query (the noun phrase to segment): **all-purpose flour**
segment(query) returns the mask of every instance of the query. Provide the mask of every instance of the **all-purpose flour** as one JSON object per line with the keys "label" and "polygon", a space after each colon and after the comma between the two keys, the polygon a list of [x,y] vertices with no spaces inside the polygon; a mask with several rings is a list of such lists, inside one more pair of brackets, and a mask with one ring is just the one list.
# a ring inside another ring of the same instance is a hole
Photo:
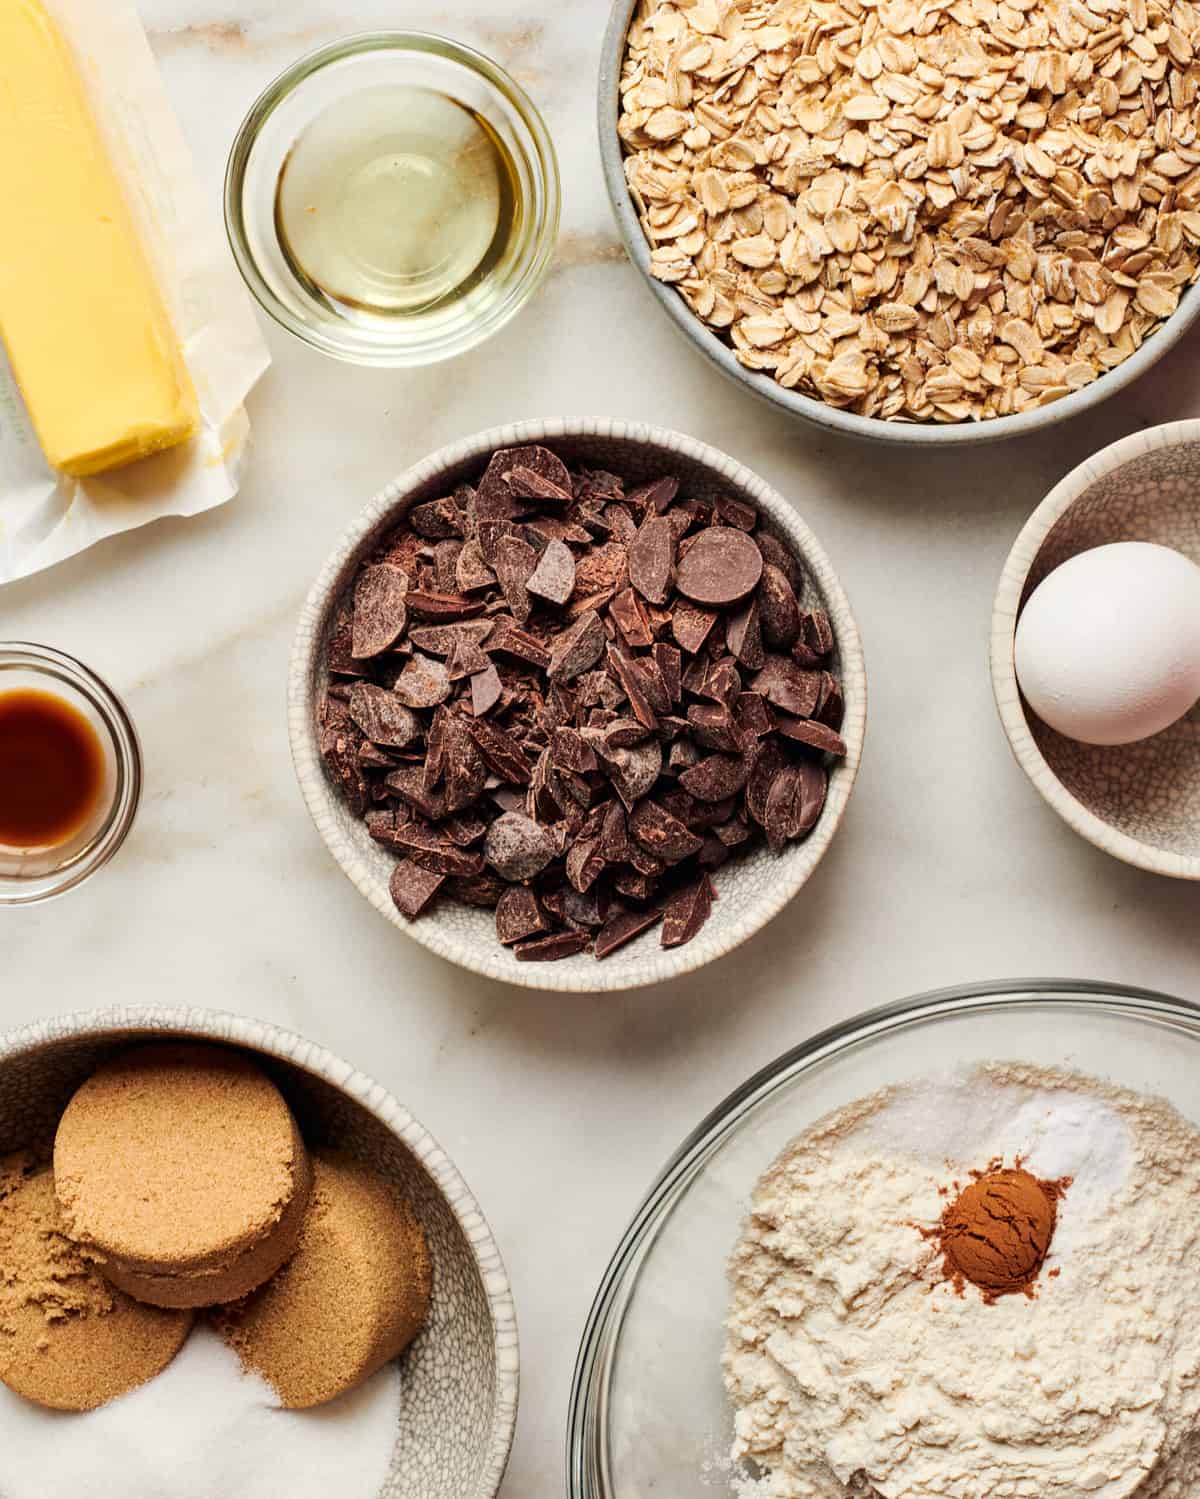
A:
{"label": "all-purpose flour", "polygon": [[[869,1097],[822,1120],[790,1146],[760,1182],[731,1267],[733,1298],[725,1360],[727,1386],[736,1407],[734,1458],[752,1460],[762,1477],[742,1485],[754,1499],[832,1499],[873,1490],[889,1499],[1009,1499],[1124,1499],[1195,1499],[1200,1490],[1200,1233],[1200,1135],[1168,1106],[1067,1073],[998,1066]],[[919,1231],[936,1225],[955,1180],[1001,1156],[1043,1177],[1072,1177],[1034,1298],[1009,1294],[989,1306],[969,1283],[960,1296],[945,1278],[936,1249]]]}
{"label": "all-purpose flour", "polygon": [[376,1499],[385,1481],[396,1438],[400,1406],[400,1375],[392,1362],[359,1388],[312,1412],[281,1410],[272,1389],[256,1377],[243,1374],[237,1355],[209,1328],[197,1324],[181,1352],[160,1376],[125,1396],[85,1415],[54,1412],[32,1404],[0,1385],[0,1499],[333,1499]]}

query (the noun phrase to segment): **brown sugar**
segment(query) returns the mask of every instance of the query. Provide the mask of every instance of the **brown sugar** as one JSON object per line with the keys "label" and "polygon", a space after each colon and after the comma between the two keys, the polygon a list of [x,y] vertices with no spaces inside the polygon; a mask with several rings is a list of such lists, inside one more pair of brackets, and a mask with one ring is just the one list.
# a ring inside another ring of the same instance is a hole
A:
{"label": "brown sugar", "polygon": [[179,1351],[191,1326],[193,1313],[142,1306],[107,1284],[63,1233],[50,1166],[38,1166],[28,1152],[0,1157],[0,1379],[16,1393],[42,1405],[65,1411],[88,1411],[132,1390],[160,1372]]}
{"label": "brown sugar", "polygon": [[312,1186],[307,1152],[284,1098],[263,1072],[237,1051],[189,1043],[173,1043],[132,1050],[103,1065],[73,1096],[59,1124],[54,1151],[55,1180],[65,1227],[111,1282],[139,1300],[170,1307],[204,1306],[237,1299],[264,1283],[295,1250]]}
{"label": "brown sugar", "polygon": [[218,1314],[217,1323],[246,1366],[270,1382],[287,1408],[304,1408],[322,1404],[353,1388],[402,1351],[419,1332],[426,1318],[431,1286],[431,1268],[424,1236],[411,1208],[391,1183],[351,1158],[330,1151],[315,1154],[312,1200],[297,1252],[279,1274],[247,1300]]}
{"label": "brown sugar", "polygon": [[1029,1293],[1044,1264],[1057,1219],[1057,1201],[1065,1183],[1041,1181],[1018,1166],[1007,1170],[996,1164],[978,1176],[947,1205],[935,1233],[952,1277],[960,1283],[970,1281],[981,1290],[986,1301],[1017,1292]]}

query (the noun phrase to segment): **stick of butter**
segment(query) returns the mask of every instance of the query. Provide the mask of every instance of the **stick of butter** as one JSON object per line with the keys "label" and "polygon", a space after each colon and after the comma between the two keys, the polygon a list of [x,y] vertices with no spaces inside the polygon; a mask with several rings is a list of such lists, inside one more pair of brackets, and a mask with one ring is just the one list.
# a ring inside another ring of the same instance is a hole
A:
{"label": "stick of butter", "polygon": [[53,466],[77,478],[101,472],[190,439],[199,424],[196,395],[158,287],[65,42],[38,0],[0,0],[0,199],[4,226],[0,233],[0,332],[46,457]]}

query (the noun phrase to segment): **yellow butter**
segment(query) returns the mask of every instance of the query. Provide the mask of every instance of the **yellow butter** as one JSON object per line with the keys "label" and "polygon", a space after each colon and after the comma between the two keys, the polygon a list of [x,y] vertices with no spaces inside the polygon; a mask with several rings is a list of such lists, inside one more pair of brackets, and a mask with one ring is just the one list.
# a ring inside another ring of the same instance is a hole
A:
{"label": "yellow butter", "polygon": [[187,440],[199,422],[195,393],[160,293],[67,46],[38,0],[0,0],[0,332],[45,454],[53,466],[75,477],[98,473]]}

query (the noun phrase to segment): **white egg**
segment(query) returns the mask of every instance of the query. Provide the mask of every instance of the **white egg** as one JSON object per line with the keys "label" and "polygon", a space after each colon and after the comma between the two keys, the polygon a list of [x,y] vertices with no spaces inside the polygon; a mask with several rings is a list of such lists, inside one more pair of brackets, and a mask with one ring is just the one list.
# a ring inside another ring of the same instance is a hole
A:
{"label": "white egg", "polygon": [[1034,591],[1020,615],[1014,644],[1017,681],[1031,709],[1049,726],[1074,740],[1097,745],[1121,745],[1153,736],[1189,712],[1200,697],[1200,566],[1170,548],[1139,541],[1105,545],[1079,554],[1057,567]]}

